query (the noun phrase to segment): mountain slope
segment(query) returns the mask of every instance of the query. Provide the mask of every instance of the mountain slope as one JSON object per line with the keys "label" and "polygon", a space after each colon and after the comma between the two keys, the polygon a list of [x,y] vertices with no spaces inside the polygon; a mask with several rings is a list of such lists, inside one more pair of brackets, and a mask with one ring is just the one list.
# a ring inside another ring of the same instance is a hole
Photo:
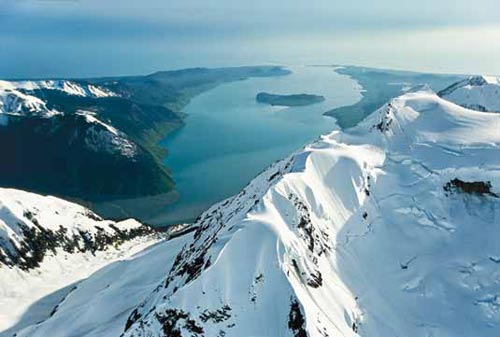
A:
{"label": "mountain slope", "polygon": [[438,93],[439,96],[444,98],[464,107],[486,112],[500,112],[500,78],[491,76],[474,76],[454,84]]}
{"label": "mountain slope", "polygon": [[0,188],[0,267],[18,267],[24,270],[28,270],[39,267],[48,255],[68,254],[89,252],[94,253],[101,250],[105,250],[112,246],[118,246],[125,241],[140,236],[151,234],[153,230],[133,220],[122,221],[118,223],[104,220],[91,211],[81,206],[50,196],[43,196],[18,190]]}
{"label": "mountain slope", "polygon": [[344,132],[334,132],[289,158],[274,165],[258,177],[238,195],[211,208],[200,217],[193,242],[180,252],[166,278],[132,313],[124,328],[126,336],[359,336],[496,336],[500,322],[498,268],[500,252],[496,237],[499,229],[500,156],[500,116],[465,109],[442,99],[428,89],[407,94],[392,101],[372,114],[355,128]]}
{"label": "mountain slope", "polygon": [[[158,112],[154,115],[151,108],[139,106],[127,101],[105,88],[83,83],[62,81],[32,81],[12,82],[0,81],[0,149],[2,153],[3,163],[0,169],[0,184],[5,187],[17,187],[45,193],[51,193],[86,200],[95,200],[164,193],[172,189],[173,183],[167,170],[159,164],[157,157],[141,144],[139,136],[128,135],[112,124],[116,124],[107,115],[111,110],[120,115],[123,120],[147,116],[151,119],[156,118],[157,122],[174,119],[181,120],[172,112],[162,107],[154,108]],[[130,105],[129,112],[122,107]]]}
{"label": "mountain slope", "polygon": [[0,327],[1,335],[11,336],[15,332],[23,327],[36,323],[49,317],[58,303],[74,290],[75,284],[105,265],[143,249],[158,241],[154,230],[131,219],[120,222],[104,220],[86,208],[51,196],[43,196],[18,190],[0,188]]}
{"label": "mountain slope", "polygon": [[[146,240],[126,243],[120,250],[101,253],[86,259],[78,259],[78,256],[72,256],[62,268],[51,266],[49,275],[48,268],[40,270],[44,277],[37,276],[27,277],[19,282],[13,291],[11,288],[9,293],[18,292],[17,297],[0,300],[3,305],[18,309],[21,303],[22,289],[30,288],[32,305],[24,311],[22,316],[16,324],[3,331],[0,327],[0,337],[10,337],[15,333],[20,335],[67,336],[79,336],[98,337],[119,336],[130,313],[138,302],[153,290],[171,265],[176,254],[191,237],[187,235],[167,241]],[[44,296],[35,297],[43,288],[45,283],[62,283],[61,276],[65,276],[67,287],[55,292],[44,292]],[[11,309],[8,316],[14,316]],[[53,275],[59,271],[60,275]]]}

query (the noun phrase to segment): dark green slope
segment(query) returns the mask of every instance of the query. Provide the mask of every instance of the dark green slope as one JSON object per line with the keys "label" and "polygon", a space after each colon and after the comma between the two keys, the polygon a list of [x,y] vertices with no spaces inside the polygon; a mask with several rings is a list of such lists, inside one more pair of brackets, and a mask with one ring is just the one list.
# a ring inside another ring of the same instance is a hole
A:
{"label": "dark green slope", "polygon": [[160,165],[150,152],[138,145],[136,155],[132,158],[116,153],[105,151],[96,151],[88,147],[85,142],[85,135],[89,128],[99,128],[99,126],[86,122],[85,117],[78,115],[56,116],[50,119],[37,117],[27,118],[10,118],[9,127],[0,127],[0,150],[3,159],[0,171],[0,186],[13,187],[40,192],[93,201],[162,193],[173,188],[173,183],[166,169]]}
{"label": "dark green slope", "polygon": [[93,112],[102,121],[112,126],[125,133],[132,140],[158,155],[159,160],[164,153],[157,143],[166,133],[179,127],[183,124],[182,113],[178,113],[171,110],[160,105],[138,103],[126,98],[118,97],[107,97],[95,99],[95,98],[68,95],[63,92],[54,90],[38,90],[33,93],[48,102],[48,107],[53,108],[59,111],[63,111],[67,114],[73,114],[81,110]]}

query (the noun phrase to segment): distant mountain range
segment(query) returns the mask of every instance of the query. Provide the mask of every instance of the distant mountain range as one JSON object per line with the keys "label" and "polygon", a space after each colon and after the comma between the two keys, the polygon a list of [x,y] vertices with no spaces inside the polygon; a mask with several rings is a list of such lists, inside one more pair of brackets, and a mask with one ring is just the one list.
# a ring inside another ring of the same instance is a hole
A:
{"label": "distant mountain range", "polygon": [[[6,336],[28,337],[47,336],[199,337],[218,336],[235,337],[258,336],[320,337],[331,336],[413,336],[496,337],[500,326],[499,281],[500,248],[498,244],[500,197],[500,114],[470,108],[494,106],[490,97],[492,79],[480,84],[474,77],[467,82],[452,85],[438,95],[428,86],[410,88],[374,111],[353,128],[333,132],[269,167],[238,194],[213,206],[201,215],[194,224],[195,231],[170,241],[162,241],[134,255],[126,254],[119,263],[110,264],[76,284],[61,284],[60,291],[35,299],[30,307],[14,304],[16,284],[35,287],[37,279],[48,279],[58,254],[67,254],[68,261],[58,260],[65,268],[79,262],[82,269],[100,258],[90,258],[86,263],[75,258],[89,252],[64,253],[64,247],[57,247],[32,269],[9,261],[0,266],[0,289],[6,289],[1,299],[12,307],[9,311],[26,312],[25,317],[17,320],[4,309]],[[91,218],[85,227],[63,224],[70,231],[97,225],[105,232],[114,233],[102,221],[81,208],[19,191],[0,193],[0,229],[19,231],[18,221],[29,228],[51,228],[68,217],[78,224],[83,216]],[[10,233],[0,247],[24,240]],[[462,88],[476,92],[470,95],[456,92]],[[101,230],[92,230],[92,237]]]}
{"label": "distant mountain range", "polygon": [[438,95],[444,98],[452,101],[464,107],[485,112],[500,112],[500,78],[491,76],[474,76],[459,82],[439,92]]}
{"label": "distant mountain range", "polygon": [[167,151],[158,145],[159,141],[173,130],[183,125],[182,109],[192,97],[221,83],[242,80],[249,77],[259,77],[287,75],[288,71],[282,68],[266,66],[212,69],[200,68],[156,73],[146,76],[89,79],[0,81],[0,151],[2,155],[2,164],[0,168],[0,186],[20,188],[42,193],[49,193],[93,204],[100,202],[174,193],[175,184],[168,169],[161,162]]}

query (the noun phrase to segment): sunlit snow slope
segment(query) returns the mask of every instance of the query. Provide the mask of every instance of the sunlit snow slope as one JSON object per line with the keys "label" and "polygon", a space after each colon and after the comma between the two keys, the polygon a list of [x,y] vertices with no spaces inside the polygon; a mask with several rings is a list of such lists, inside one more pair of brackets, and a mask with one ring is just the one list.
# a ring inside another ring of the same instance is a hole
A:
{"label": "sunlit snow slope", "polygon": [[[186,235],[172,240],[159,242],[153,245],[154,239],[131,242],[123,246],[119,254],[109,252],[104,256],[100,254],[93,258],[83,262],[79,261],[73,261],[75,266],[86,267],[92,266],[95,272],[89,273],[87,278],[71,284],[61,291],[55,292],[36,302],[25,314],[25,318],[34,319],[33,315],[39,313],[38,321],[34,324],[21,324],[4,332],[0,332],[0,336],[11,337],[15,331],[18,336],[71,336],[100,337],[119,336],[128,317],[137,303],[154,289],[168,270],[178,252],[187,241],[192,239],[192,235]],[[48,314],[44,315],[44,305],[52,309]],[[71,270],[61,275],[69,276],[76,271]]]}
{"label": "sunlit snow slope", "polygon": [[[22,327],[45,320],[57,310],[58,302],[62,300],[77,287],[77,282],[86,277],[105,265],[143,249],[158,240],[152,236],[152,230],[134,220],[118,222],[104,220],[86,208],[51,196],[43,196],[18,190],[0,188],[0,336],[10,336]],[[72,329],[68,328],[67,333]]]}
{"label": "sunlit snow slope", "polygon": [[500,112],[500,77],[486,76],[475,76],[452,85],[437,94],[444,98],[462,106],[468,108],[481,111],[496,112]]}
{"label": "sunlit snow slope", "polygon": [[345,132],[334,132],[264,172],[238,195],[211,208],[200,217],[193,241],[182,249],[164,280],[131,314],[124,328],[124,336],[270,336],[458,336],[498,336],[500,329],[500,198],[500,114],[467,110],[425,89],[410,92],[389,102],[356,127]]}

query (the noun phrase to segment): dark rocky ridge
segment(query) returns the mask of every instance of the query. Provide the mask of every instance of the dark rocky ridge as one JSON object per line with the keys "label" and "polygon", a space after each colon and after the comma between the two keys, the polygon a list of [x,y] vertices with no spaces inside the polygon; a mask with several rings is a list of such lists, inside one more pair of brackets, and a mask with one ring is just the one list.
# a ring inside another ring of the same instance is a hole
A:
{"label": "dark rocky ridge", "polygon": [[485,195],[494,197],[499,198],[497,194],[492,191],[492,186],[491,182],[487,181],[486,182],[482,181],[473,181],[471,182],[463,181],[455,177],[454,179],[446,183],[443,188],[447,194],[451,193],[458,192],[475,195],[483,196]]}
{"label": "dark rocky ridge", "polygon": [[[125,229],[121,229],[111,223],[109,226],[113,231],[107,231],[103,228],[96,225],[94,233],[81,229],[76,233],[69,233],[68,228],[61,226],[56,230],[52,230],[45,228],[39,224],[35,214],[25,210],[25,217],[29,219],[35,225],[31,227],[25,224],[17,223],[22,232],[21,236],[22,238],[20,247],[14,244],[10,245],[15,250],[7,249],[0,249],[0,269],[2,265],[10,267],[16,266],[25,271],[39,267],[41,263],[49,253],[57,255],[58,249],[62,249],[65,253],[79,253],[90,252],[93,254],[97,251],[103,251],[108,249],[112,246],[116,248],[126,241],[133,239],[140,236],[150,235],[156,232],[154,229],[144,225],[133,228]],[[96,220],[102,220],[95,214],[90,211],[85,215]]]}

